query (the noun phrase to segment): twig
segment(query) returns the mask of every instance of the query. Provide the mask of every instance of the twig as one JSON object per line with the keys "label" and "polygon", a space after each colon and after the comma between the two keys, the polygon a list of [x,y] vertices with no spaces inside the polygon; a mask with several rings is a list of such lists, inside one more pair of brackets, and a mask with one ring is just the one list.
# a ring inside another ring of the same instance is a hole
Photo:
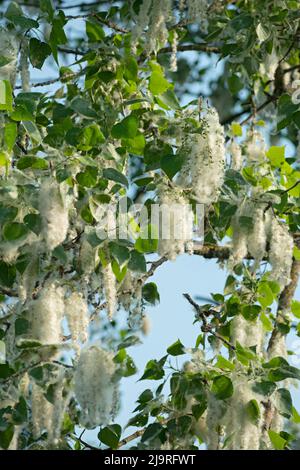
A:
{"label": "twig", "polygon": [[8,289],[3,287],[0,287],[0,294],[5,295],[11,297],[16,297],[18,296],[17,292],[12,289]]}
{"label": "twig", "polygon": [[[286,335],[282,332],[279,326],[282,320],[282,313],[290,309],[291,303],[295,293],[297,287],[300,274],[300,261],[294,259],[291,270],[291,274],[290,276],[291,280],[289,284],[284,288],[279,298],[276,316],[275,326],[272,332],[267,349],[268,352],[271,352],[273,347],[279,340]],[[299,247],[300,243],[297,239],[295,245]]]}
{"label": "twig", "polygon": [[96,451],[102,450],[89,444],[82,439],[83,434],[85,433],[85,428],[81,433],[79,437],[76,437],[82,445],[83,445],[88,448],[92,450],[98,450]]}
{"label": "twig", "polygon": [[[66,80],[70,78],[76,78],[80,76],[83,72],[81,70],[79,73],[67,74],[48,80],[41,82],[34,83],[30,85],[32,88],[41,87],[47,86],[55,83],[62,80]],[[23,87],[20,85],[18,86],[16,86],[15,89],[20,89]]]}
{"label": "twig", "polygon": [[208,332],[210,333],[215,337],[220,340],[232,350],[236,350],[235,346],[233,345],[222,336],[213,330],[213,327],[207,321],[205,313],[211,313],[208,311],[209,312],[204,312],[200,305],[199,305],[193,300],[189,294],[185,293],[183,295],[186,299],[194,308],[201,319],[203,324],[202,328],[201,328],[203,332]]}
{"label": "twig", "polygon": [[[220,48],[219,47],[207,44],[189,44],[185,45],[178,45],[177,50],[178,52],[191,51],[199,51],[211,53],[216,53],[220,52]],[[170,46],[166,46],[168,47],[164,47],[159,50],[158,49],[158,54],[169,53],[173,52],[172,51],[172,47]]]}
{"label": "twig", "polygon": [[300,184],[300,180],[297,180],[292,186],[287,189],[282,191],[282,194],[287,193],[296,187]]}
{"label": "twig", "polygon": [[132,434],[126,437],[119,442],[118,447],[119,448],[123,447],[123,446],[139,437],[143,435],[145,431],[144,427],[143,429],[138,430]]}

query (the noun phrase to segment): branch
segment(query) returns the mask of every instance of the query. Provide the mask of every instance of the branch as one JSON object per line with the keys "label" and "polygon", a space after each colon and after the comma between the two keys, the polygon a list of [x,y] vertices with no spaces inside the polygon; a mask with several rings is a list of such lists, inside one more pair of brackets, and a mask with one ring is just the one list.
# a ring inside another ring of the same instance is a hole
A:
{"label": "branch", "polygon": [[[291,303],[295,293],[297,287],[300,274],[300,261],[294,259],[291,270],[291,279],[290,283],[286,286],[280,295],[278,305],[276,316],[275,326],[272,332],[267,349],[268,352],[270,352],[275,344],[279,340],[285,336],[280,329],[279,326],[282,321],[282,312],[290,309]],[[299,247],[300,243],[298,239],[295,244]]]}
{"label": "branch", "polygon": [[[199,51],[211,53],[216,53],[220,52],[220,48],[216,46],[207,44],[190,44],[186,45],[178,45],[177,50],[178,52],[191,51]],[[170,46],[169,46],[161,48],[158,52],[158,54],[167,53],[171,53],[172,51],[172,47]]]}
{"label": "branch", "polygon": [[211,333],[213,336],[221,341],[226,345],[232,350],[235,351],[236,349],[234,345],[233,345],[225,338],[218,333],[214,331],[212,325],[209,324],[206,318],[206,315],[210,315],[211,314],[210,310],[206,311],[202,310],[204,309],[194,301],[189,294],[185,293],[183,295],[189,303],[193,306],[197,313],[200,318],[201,318],[203,325],[201,328],[202,331]]}
{"label": "branch", "polygon": [[11,297],[16,297],[18,296],[17,292],[12,289],[8,289],[3,287],[0,287],[0,294],[5,295]]}
{"label": "branch", "polygon": [[120,441],[119,440],[118,448],[120,448],[122,447],[128,443],[143,435],[144,431],[145,433],[145,428],[138,430],[132,434],[126,437]]}
{"label": "branch", "polygon": [[83,445],[88,448],[92,450],[98,450],[96,451],[102,450],[89,444],[82,439],[82,437],[86,430],[84,429],[81,433],[79,437],[76,437],[82,445]]}
{"label": "branch", "polygon": [[74,15],[70,15],[66,16],[66,19],[71,20],[81,19],[85,19],[91,17],[95,18],[95,19],[109,28],[115,31],[120,32],[125,34],[130,32],[129,30],[119,26],[115,23],[110,20],[102,18],[99,14],[100,13],[92,12],[90,13]]}

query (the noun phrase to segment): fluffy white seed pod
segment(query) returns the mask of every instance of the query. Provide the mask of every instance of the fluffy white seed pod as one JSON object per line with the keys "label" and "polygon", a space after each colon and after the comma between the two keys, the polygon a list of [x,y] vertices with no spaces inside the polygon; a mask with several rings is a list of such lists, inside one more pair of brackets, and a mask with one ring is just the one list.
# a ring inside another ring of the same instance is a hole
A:
{"label": "fluffy white seed pod", "polygon": [[114,406],[115,387],[116,385],[113,378],[116,368],[112,354],[96,346],[92,346],[82,350],[78,362],[75,373],[75,395],[81,407],[81,424],[89,428],[93,428],[100,425],[105,425],[109,422]]}
{"label": "fluffy white seed pod", "polygon": [[231,322],[231,341],[233,344],[240,343],[244,347],[251,347],[256,346],[257,353],[262,353],[263,349],[264,340],[265,336],[262,323],[259,318],[253,321],[246,320],[240,313],[233,318]]}
{"label": "fluffy white seed pod", "polygon": [[87,341],[88,337],[88,327],[89,323],[88,316],[88,307],[87,303],[82,294],[83,293],[74,292],[65,300],[65,311],[68,322],[69,327],[73,341],[75,342],[79,341],[83,343]]}
{"label": "fluffy white seed pod", "polygon": [[264,256],[266,251],[267,236],[265,222],[265,217],[264,208],[259,206],[254,209],[252,213],[253,225],[252,230],[250,230],[248,236],[247,240],[248,250],[255,260],[256,264],[260,263]]}
{"label": "fluffy white seed pod", "polygon": [[199,24],[203,33],[207,34],[208,20],[208,11],[209,1],[207,0],[187,0],[188,12],[188,18],[191,22]]}
{"label": "fluffy white seed pod", "polygon": [[265,155],[266,147],[264,139],[260,132],[251,130],[249,133],[245,148],[247,159],[250,165],[251,164],[261,162],[265,159]]}
{"label": "fluffy white seed pod", "polygon": [[40,437],[42,433],[46,431],[49,432],[52,428],[53,407],[52,403],[49,402],[44,395],[44,392],[42,388],[34,382],[32,383],[31,400],[32,421],[33,429],[33,434],[36,439]]}
{"label": "fluffy white seed pod", "polygon": [[170,69],[172,72],[176,72],[177,70],[177,49],[178,39],[178,35],[176,31],[174,31],[173,34],[172,47],[172,51],[170,61]]}
{"label": "fluffy white seed pod", "polygon": [[68,230],[69,224],[68,211],[59,185],[50,179],[44,181],[41,185],[39,195],[39,209],[42,219],[42,233],[48,249],[52,250],[62,243],[66,238]]}
{"label": "fluffy white seed pod", "polygon": [[175,260],[177,256],[184,253],[186,248],[186,245],[189,244],[189,251],[191,251],[191,244],[193,233],[193,213],[191,207],[187,204],[185,199],[180,192],[174,188],[170,188],[165,184],[160,184],[158,187],[158,197],[159,207],[162,215],[159,236],[158,251],[161,256],[165,256],[171,260]]}
{"label": "fluffy white seed pod", "polygon": [[205,204],[211,204],[217,200],[224,180],[225,164],[225,149],[224,128],[220,125],[217,112],[214,108],[210,108],[202,121],[201,134],[193,134],[189,136],[189,141],[186,145],[187,157],[180,173],[180,181],[182,185],[191,187],[198,202]]}
{"label": "fluffy white seed pod", "polygon": [[224,420],[224,424],[227,437],[231,436],[230,438],[230,442],[227,448],[233,450],[259,450],[260,446],[261,430],[260,418],[257,423],[253,423],[247,411],[247,406],[251,400],[256,400],[259,406],[261,397],[253,392],[250,382],[244,377],[236,375],[233,381],[234,385],[234,393],[230,400],[231,406],[229,404]]}
{"label": "fluffy white seed pod", "polygon": [[0,80],[8,80],[11,84],[13,88],[16,80],[17,68],[17,58],[19,47],[19,41],[13,31],[9,31],[5,29],[1,28],[0,31],[0,42],[2,54],[9,62],[5,65],[0,68]]}
{"label": "fluffy white seed pod", "polygon": [[113,272],[112,267],[110,262],[104,267],[102,269],[103,279],[104,291],[106,299],[107,305],[107,314],[109,319],[112,319],[117,307],[117,293],[116,278]]}
{"label": "fluffy white seed pod", "polygon": [[95,269],[96,250],[95,249],[88,241],[84,236],[80,246],[79,257],[79,263],[80,267],[84,274],[91,274]]}
{"label": "fluffy white seed pod", "polygon": [[290,282],[290,276],[292,264],[294,243],[293,239],[288,230],[287,226],[281,223],[274,217],[272,222],[271,231],[270,249],[269,256],[269,261],[272,267],[271,278],[272,279],[279,283],[282,289]]}
{"label": "fluffy white seed pod", "polygon": [[236,171],[240,171],[242,167],[243,161],[242,153],[240,145],[235,142],[236,141],[231,141],[229,148],[229,150],[231,157],[231,168]]}
{"label": "fluffy white seed pod", "polygon": [[47,283],[42,289],[37,299],[30,301],[28,306],[31,322],[32,331],[31,332],[32,337],[44,345],[60,344],[61,340],[61,323],[64,312],[64,292],[63,288],[57,286],[53,283]]}
{"label": "fluffy white seed pod", "polygon": [[149,53],[157,50],[159,46],[165,44],[168,39],[168,31],[167,24],[170,19],[172,12],[172,4],[171,0],[165,0],[162,2],[159,0],[153,0],[152,5],[149,26],[146,35],[145,50]]}

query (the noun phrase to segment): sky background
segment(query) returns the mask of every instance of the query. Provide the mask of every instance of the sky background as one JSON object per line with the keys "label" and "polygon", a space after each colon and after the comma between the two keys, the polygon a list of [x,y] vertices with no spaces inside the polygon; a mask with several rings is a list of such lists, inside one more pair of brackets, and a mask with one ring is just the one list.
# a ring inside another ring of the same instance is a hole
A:
{"label": "sky background", "polygon": [[[128,352],[133,358],[139,370],[137,374],[131,377],[123,379],[121,383],[121,409],[116,421],[123,426],[125,426],[135,407],[135,402],[141,392],[147,388],[155,389],[159,382],[151,381],[138,381],[149,359],[159,359],[165,354],[168,347],[179,338],[185,347],[194,347],[196,339],[200,332],[199,324],[193,325],[194,313],[189,303],[184,299],[182,294],[186,292],[193,296],[204,296],[209,297],[211,293],[222,293],[225,281],[228,273],[217,265],[216,260],[206,260],[199,256],[182,255],[177,258],[175,262],[168,262],[159,267],[150,281],[157,282],[160,295],[160,304],[154,307],[150,307],[146,309],[151,325],[150,333],[143,340],[142,344],[129,348]],[[35,70],[32,74],[32,82],[37,82],[56,77],[59,73],[48,61],[42,72]],[[68,22],[68,30],[75,36],[83,31],[84,21]],[[98,444],[95,431],[86,431],[84,438],[91,443]],[[194,89],[200,94],[207,90],[207,82],[199,82],[194,84]],[[222,72],[222,62],[211,66],[211,76]],[[35,88],[34,91],[46,92],[55,90],[60,85],[56,84],[48,88]],[[294,392],[295,406],[300,410],[300,402],[299,391]],[[193,96],[185,95],[182,100],[183,105],[192,100]],[[293,346],[297,345],[300,354],[300,339],[297,344],[293,335],[288,343],[294,342]],[[179,356],[179,364],[187,360],[189,356]],[[294,150],[291,145],[287,145],[287,154],[292,154]],[[295,299],[300,299],[300,290],[298,285]],[[208,60],[204,58],[201,66],[205,66]],[[76,13],[76,10],[68,10],[68,14]],[[129,434],[133,430],[129,428],[124,435]],[[69,59],[60,65],[66,65]],[[216,62],[212,56],[211,63]]]}

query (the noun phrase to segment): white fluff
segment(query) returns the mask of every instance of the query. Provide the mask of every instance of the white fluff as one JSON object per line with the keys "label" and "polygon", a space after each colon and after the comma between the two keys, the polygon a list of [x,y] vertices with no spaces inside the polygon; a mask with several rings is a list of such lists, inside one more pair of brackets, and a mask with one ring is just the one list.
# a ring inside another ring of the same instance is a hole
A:
{"label": "white fluff", "polygon": [[89,323],[88,314],[88,306],[86,301],[84,298],[82,293],[76,292],[72,292],[72,294],[66,299],[65,304],[65,311],[72,338],[74,342],[79,341],[83,343],[87,341],[88,337],[88,327]]}
{"label": "white fluff", "polygon": [[116,278],[112,270],[111,263],[109,263],[104,267],[102,269],[103,279],[104,291],[106,299],[107,305],[106,309],[107,313],[109,319],[112,319],[117,307],[117,293]]}
{"label": "white fluff", "polygon": [[31,319],[32,337],[44,345],[60,344],[61,340],[61,323],[64,312],[64,291],[61,287],[57,287],[54,283],[49,283],[43,287],[37,299],[30,301],[28,305],[29,314]]}
{"label": "white fluff", "polygon": [[180,190],[168,187],[168,185],[163,183],[158,186],[158,196],[159,208],[162,214],[160,228],[158,248],[158,251],[161,256],[165,256],[171,260],[175,260],[177,256],[184,253],[188,242],[192,242],[193,232],[193,213],[191,208],[185,199]]}
{"label": "white fluff", "polygon": [[112,354],[96,346],[92,346],[86,349],[83,349],[80,355],[75,373],[75,395],[81,407],[81,424],[89,428],[93,428],[100,425],[104,425],[108,423],[114,407],[115,385],[113,376],[116,369]]}
{"label": "white fluff", "polygon": [[180,181],[183,186],[191,187],[194,194],[198,202],[209,205],[217,200],[224,180],[225,164],[225,149],[224,128],[220,125],[217,111],[211,107],[202,121],[201,133],[190,134],[187,144],[187,151],[186,160],[180,173]]}
{"label": "white fluff", "polygon": [[16,80],[17,68],[17,58],[19,46],[19,41],[16,36],[14,32],[11,32],[5,29],[1,28],[0,31],[0,36],[1,54],[10,62],[0,68],[0,80],[8,80],[11,84],[13,88]]}
{"label": "white fluff", "polygon": [[290,276],[293,258],[293,248],[294,246],[293,239],[288,230],[287,226],[279,222],[274,218],[272,222],[271,231],[269,261],[272,267],[271,278],[279,283],[282,289],[290,282]]}
{"label": "white fluff", "polygon": [[44,181],[41,185],[39,195],[39,209],[42,219],[42,233],[48,249],[52,250],[62,243],[63,243],[66,238],[69,226],[68,211],[59,185],[50,179]]}

